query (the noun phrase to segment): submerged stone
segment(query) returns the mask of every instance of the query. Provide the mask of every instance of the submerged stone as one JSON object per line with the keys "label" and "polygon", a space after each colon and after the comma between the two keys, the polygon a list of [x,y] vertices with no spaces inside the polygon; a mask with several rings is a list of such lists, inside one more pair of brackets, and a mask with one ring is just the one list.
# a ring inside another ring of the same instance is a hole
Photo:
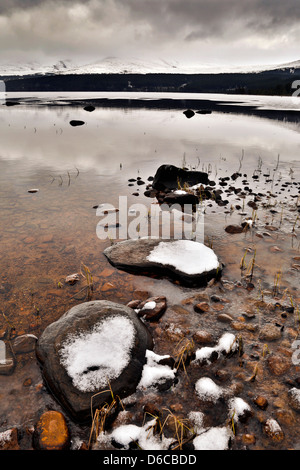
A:
{"label": "submerged stone", "polygon": [[189,240],[164,240],[156,238],[153,239],[145,237],[137,240],[128,240],[117,243],[105,249],[104,253],[112,265],[119,269],[129,272],[146,275],[156,275],[173,279],[186,286],[204,286],[213,278],[218,277],[221,273],[221,265],[215,253],[209,248],[201,243]]}
{"label": "submerged stone", "polygon": [[48,411],[43,413],[38,422],[35,429],[34,436],[34,443],[35,447],[39,450],[68,450],[70,443],[70,439],[69,432],[65,418],[61,412],[55,411]]}
{"label": "submerged stone", "polygon": [[64,314],[59,320],[49,325],[44,331],[37,343],[36,353],[42,367],[42,373],[45,381],[50,390],[75,421],[84,422],[91,418],[91,409],[101,408],[103,404],[112,400],[112,396],[122,398],[134,393],[141,377],[146,351],[153,347],[152,338],[148,330],[131,308],[110,301],[92,301],[77,305]]}

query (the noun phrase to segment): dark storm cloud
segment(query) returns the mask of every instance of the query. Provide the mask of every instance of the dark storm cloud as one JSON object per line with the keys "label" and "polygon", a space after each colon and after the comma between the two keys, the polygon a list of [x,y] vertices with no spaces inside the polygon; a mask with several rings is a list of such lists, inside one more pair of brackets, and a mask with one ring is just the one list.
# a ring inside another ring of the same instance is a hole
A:
{"label": "dark storm cloud", "polygon": [[283,45],[290,55],[295,51],[300,22],[300,0],[114,0],[0,0],[0,39],[3,51],[20,51],[28,54],[41,51],[45,54],[51,56],[87,55],[101,57],[108,55],[134,55],[142,57],[151,54],[186,56],[188,50],[190,57],[198,55],[200,50],[210,58],[214,52],[220,56],[230,54],[233,46],[238,56],[237,43],[241,44],[240,49],[240,57],[244,57],[247,49],[255,57],[267,50],[275,55]]}

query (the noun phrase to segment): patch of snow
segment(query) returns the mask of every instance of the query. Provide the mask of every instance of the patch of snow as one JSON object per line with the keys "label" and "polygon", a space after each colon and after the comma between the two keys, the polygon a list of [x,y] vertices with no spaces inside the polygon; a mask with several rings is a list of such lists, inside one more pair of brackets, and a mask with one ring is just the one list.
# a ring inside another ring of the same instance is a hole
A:
{"label": "patch of snow", "polygon": [[239,418],[245,414],[245,412],[251,412],[251,408],[250,407],[242,398],[238,397],[233,397],[229,402],[229,414],[230,420],[232,417],[235,422],[238,422]]}
{"label": "patch of snow", "polygon": [[217,352],[218,356],[222,353],[229,354],[230,352],[234,352],[238,349],[238,345],[235,334],[229,333],[224,333],[220,338],[217,345],[214,347],[204,347],[197,350],[195,354],[195,361],[201,362],[206,361],[210,362],[209,360],[211,356],[214,352]]}
{"label": "patch of snow", "polygon": [[166,380],[175,378],[176,369],[172,369],[167,365],[163,365],[159,364],[159,360],[171,357],[168,355],[161,356],[154,353],[153,351],[147,350],[146,353],[147,363],[143,366],[142,376],[137,388],[140,389],[145,389],[156,385],[162,383]]}
{"label": "patch of snow", "polygon": [[198,434],[203,431],[203,429],[204,413],[203,413],[199,411],[191,411],[188,416],[189,421],[190,421],[193,426],[193,428],[194,432]]}
{"label": "patch of snow", "polygon": [[148,309],[146,310],[150,309],[151,310],[155,308],[156,306],[156,302],[154,301],[149,301],[148,303],[147,301],[141,310],[142,311]]}
{"label": "patch of snow", "polygon": [[221,336],[221,337],[216,348],[219,351],[228,354],[237,350],[238,346],[235,335],[231,333],[226,333]]}
{"label": "patch of snow", "polygon": [[217,257],[213,250],[201,243],[189,240],[177,240],[173,242],[160,242],[150,253],[147,257],[148,261],[164,265],[168,265],[173,267],[179,271],[183,272],[189,275],[199,275],[219,268],[219,262]]}
{"label": "patch of snow", "polygon": [[290,395],[297,404],[300,405],[300,390],[294,387],[294,388],[291,389],[289,393],[290,393]]}
{"label": "patch of snow", "polygon": [[271,418],[266,421],[266,425],[271,433],[275,433],[274,434],[282,432],[282,430],[279,424],[275,419]]}
{"label": "patch of snow", "polygon": [[135,337],[135,331],[133,323],[127,318],[121,315],[117,315],[113,317],[103,320],[95,325],[91,332],[79,332],[78,334],[67,337],[59,352],[60,356],[60,361],[71,378],[74,386],[79,390],[83,392],[92,392],[100,389],[108,385],[108,382],[118,377],[129,363],[130,359],[130,353],[134,343]]}
{"label": "patch of snow", "polygon": [[[300,61],[295,61],[287,64],[247,65],[221,65],[212,63],[190,64],[182,64],[177,61],[168,61],[160,59],[154,60],[144,60],[133,57],[124,59],[109,56],[95,62],[82,64],[76,64],[69,60],[61,60],[55,63],[42,64],[36,61],[25,63],[5,63],[0,64],[0,75],[19,75],[46,74],[113,74],[145,74],[149,73],[188,74],[207,74],[230,73],[257,73],[270,70],[287,70],[291,73],[300,67]],[[180,87],[184,88],[187,83],[183,83]]]}
{"label": "patch of snow", "polygon": [[178,195],[183,195],[187,194],[187,191],[181,190],[176,190],[172,193]]}
{"label": "patch of snow", "polygon": [[216,384],[213,380],[208,377],[202,377],[196,382],[195,387],[197,394],[198,395],[200,399],[208,401],[217,402],[218,399],[224,395],[224,390]]}
{"label": "patch of snow", "polygon": [[10,441],[12,434],[12,430],[10,429],[6,431],[0,433],[0,446],[2,446],[6,443]]}
{"label": "patch of snow", "polygon": [[204,432],[198,436],[193,440],[193,445],[194,443],[195,450],[228,450],[230,441],[232,437],[232,433],[228,427],[214,427]]}
{"label": "patch of snow", "polygon": [[106,445],[113,440],[117,442],[127,450],[129,449],[129,444],[132,442],[136,442],[141,450],[167,450],[174,439],[167,438],[162,434],[156,435],[152,432],[156,423],[156,420],[151,420],[141,427],[134,425],[130,424],[121,426],[113,430],[111,434],[101,433],[98,438],[98,442]]}

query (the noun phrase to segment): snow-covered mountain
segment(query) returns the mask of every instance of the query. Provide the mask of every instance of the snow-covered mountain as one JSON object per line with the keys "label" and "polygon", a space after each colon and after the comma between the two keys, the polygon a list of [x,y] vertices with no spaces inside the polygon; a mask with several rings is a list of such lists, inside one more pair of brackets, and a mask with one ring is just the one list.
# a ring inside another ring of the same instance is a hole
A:
{"label": "snow-covered mountain", "polygon": [[126,60],[115,57],[107,57],[99,61],[82,65],[78,65],[69,60],[61,60],[54,64],[50,64],[44,65],[37,62],[6,64],[0,64],[0,76],[16,75],[20,76],[38,74],[107,74],[111,73],[118,74],[141,74],[154,73],[177,74],[190,74],[235,73],[257,73],[270,70],[289,70],[292,74],[294,70],[300,68],[300,61],[280,65],[234,66],[223,66],[211,64],[203,64],[183,65],[178,62],[162,60],[148,61],[133,58]]}

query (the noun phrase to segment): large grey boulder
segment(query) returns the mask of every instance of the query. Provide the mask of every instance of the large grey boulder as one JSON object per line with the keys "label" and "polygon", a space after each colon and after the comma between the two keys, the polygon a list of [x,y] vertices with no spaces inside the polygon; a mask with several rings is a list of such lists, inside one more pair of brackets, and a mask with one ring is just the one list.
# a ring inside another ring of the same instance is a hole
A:
{"label": "large grey boulder", "polygon": [[190,287],[197,286],[205,286],[211,279],[219,276],[222,270],[222,266],[214,252],[209,248],[201,243],[190,240],[164,240],[157,238],[145,238],[127,240],[112,245],[104,250],[105,255],[111,264],[117,268],[128,272],[145,275],[157,275],[163,278],[170,278],[177,281],[182,285]]}
{"label": "large grey boulder", "polygon": [[122,398],[134,393],[141,377],[147,349],[153,349],[152,337],[146,327],[131,308],[110,301],[92,301],[77,305],[64,314],[59,320],[49,325],[42,334],[37,343],[36,351],[37,357],[41,364],[43,377],[49,389],[74,420],[80,422],[85,422],[91,419],[91,409],[95,410],[112,399],[110,387],[115,397]]}

